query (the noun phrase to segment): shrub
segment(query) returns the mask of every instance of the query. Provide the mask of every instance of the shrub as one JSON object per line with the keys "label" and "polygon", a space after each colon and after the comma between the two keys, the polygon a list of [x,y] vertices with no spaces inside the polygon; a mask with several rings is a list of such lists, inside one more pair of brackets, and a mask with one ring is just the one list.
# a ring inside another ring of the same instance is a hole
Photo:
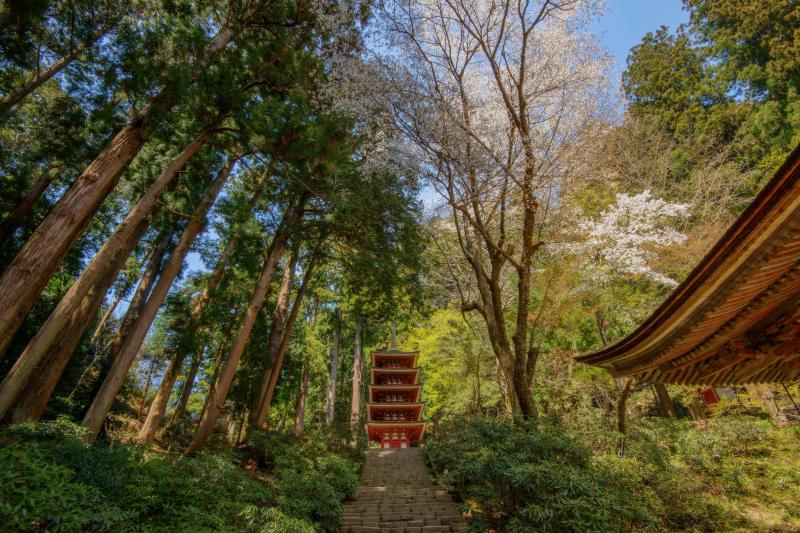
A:
{"label": "shrub", "polygon": [[588,450],[568,437],[558,425],[515,422],[498,419],[469,418],[441,425],[428,441],[427,457],[442,480],[457,490],[464,501],[475,501],[481,527],[491,527],[506,531],[615,531],[650,526],[654,521],[647,508],[635,498],[630,498],[636,476],[619,475],[617,470],[592,464]]}
{"label": "shrub", "polygon": [[[192,458],[157,455],[135,446],[100,442],[90,446],[80,440],[85,433],[81,427],[63,419],[52,422],[11,426],[0,437],[7,445],[0,449],[0,522],[9,530],[215,531],[284,532],[336,531],[343,514],[342,500],[353,494],[358,484],[353,462],[328,452],[317,444],[273,436],[263,436],[262,444],[270,444],[271,474],[265,477],[265,471],[247,472],[234,465],[235,456],[205,451]],[[266,446],[259,452],[268,456]]]}
{"label": "shrub", "polygon": [[105,501],[101,491],[73,480],[73,473],[69,468],[53,463],[45,451],[35,445],[25,448],[15,445],[0,448],[0,522],[10,531],[49,530],[113,529],[122,525],[127,515],[111,501]]}

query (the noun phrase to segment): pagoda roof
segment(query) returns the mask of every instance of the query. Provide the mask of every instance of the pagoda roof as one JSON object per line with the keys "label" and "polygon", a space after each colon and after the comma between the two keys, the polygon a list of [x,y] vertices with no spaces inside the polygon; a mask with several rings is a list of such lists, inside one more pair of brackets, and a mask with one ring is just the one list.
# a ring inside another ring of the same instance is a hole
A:
{"label": "pagoda roof", "polygon": [[400,421],[387,422],[379,421],[371,422],[366,422],[366,427],[368,435],[373,441],[379,439],[378,432],[393,429],[411,431],[414,433],[413,440],[420,440],[427,424],[426,422]]}
{"label": "pagoda roof", "polygon": [[402,390],[411,389],[419,389],[423,386],[421,383],[416,383],[414,384],[387,385],[369,384],[369,388],[372,389]]}
{"label": "pagoda roof", "polygon": [[402,351],[395,349],[391,349],[387,350],[383,350],[381,351],[377,350],[372,352],[372,354],[379,355],[398,355],[402,356],[409,355],[418,355],[420,351]]}
{"label": "pagoda roof", "polygon": [[411,402],[407,403],[395,402],[367,402],[367,407],[386,408],[403,408],[424,407],[426,402]]}
{"label": "pagoda roof", "polygon": [[377,410],[389,410],[412,409],[418,409],[419,411],[418,415],[421,416],[426,403],[417,401],[417,402],[402,403],[400,402],[367,402],[366,406],[368,410],[374,409]]}
{"label": "pagoda roof", "polygon": [[[421,392],[422,384],[416,383],[418,384],[398,385],[376,385],[370,384],[368,390],[370,400],[373,396],[373,393],[378,392],[382,392],[403,391],[410,390],[415,393],[414,399],[416,404],[419,399]],[[385,403],[394,405],[396,402],[387,402]],[[396,404],[402,405],[401,401]]]}
{"label": "pagoda roof", "polygon": [[385,351],[373,351],[371,354],[372,365],[375,366],[376,358],[403,359],[412,359],[411,367],[415,367],[419,353],[418,351],[410,352],[403,352],[396,350],[387,350]]}
{"label": "pagoda roof", "polygon": [[[367,402],[367,408],[368,414],[371,415],[372,410],[378,411],[382,410],[389,411],[405,409],[405,410],[412,409],[417,410],[416,415],[417,421],[421,417],[425,406],[425,402],[396,403],[394,402]],[[392,423],[403,423],[407,421],[392,421]],[[371,417],[368,421],[372,422]]]}
{"label": "pagoda roof", "polygon": [[427,425],[427,422],[421,421],[370,421],[365,424],[368,426],[382,427],[386,428],[397,427],[418,427]]}
{"label": "pagoda roof", "polygon": [[388,374],[393,373],[407,373],[412,372],[417,373],[421,371],[421,367],[404,368],[389,368],[375,367],[371,367],[371,372],[386,373]]}
{"label": "pagoda roof", "polygon": [[640,375],[648,381],[700,385],[727,385],[791,381],[800,378],[800,145],[793,152],[763,189],[688,276],[650,316],[629,336],[600,350],[577,357],[578,361],[605,368],[617,376]]}

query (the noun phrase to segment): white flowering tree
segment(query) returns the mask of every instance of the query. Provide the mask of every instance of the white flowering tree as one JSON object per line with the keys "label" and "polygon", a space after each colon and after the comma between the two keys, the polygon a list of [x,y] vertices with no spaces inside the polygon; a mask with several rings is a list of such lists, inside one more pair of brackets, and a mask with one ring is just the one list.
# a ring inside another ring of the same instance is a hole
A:
{"label": "white flowering tree", "polygon": [[[578,217],[576,224],[578,242],[562,247],[571,253],[577,266],[577,279],[578,291],[584,304],[592,307],[596,328],[603,346],[612,342],[614,324],[620,334],[633,327],[643,313],[655,305],[654,297],[659,291],[639,289],[639,283],[658,284],[665,290],[677,286],[677,281],[656,267],[660,254],[671,247],[686,243],[687,236],[674,228],[690,216],[688,204],[674,203],[653,196],[649,189],[637,194],[617,193],[614,202],[595,217]],[[615,379],[616,391],[617,430],[624,435],[626,417],[625,406],[635,380],[631,377],[625,380]],[[620,441],[620,455],[624,452],[624,436]]]}
{"label": "white flowering tree", "polygon": [[596,218],[587,218],[580,221],[578,227],[580,233],[586,236],[586,241],[578,246],[586,261],[586,269],[592,273],[589,277],[595,285],[609,282],[610,278],[622,276],[640,276],[670,287],[677,285],[677,281],[665,274],[654,269],[652,265],[657,253],[657,249],[682,244],[687,241],[687,236],[673,228],[671,223],[689,217],[689,205],[669,202],[663,199],[653,197],[649,189],[637,194],[617,193],[615,202]]}
{"label": "white flowering tree", "polygon": [[607,58],[586,28],[599,6],[592,0],[388,0],[378,18],[386,24],[381,60],[396,87],[387,104],[406,143],[402,154],[433,187],[445,203],[445,214],[450,218],[461,255],[472,275],[468,283],[456,279],[464,312],[478,312],[485,322],[492,348],[505,377],[514,410],[529,418],[537,415],[531,392],[538,356],[535,338],[536,313],[531,304],[537,259],[558,216],[562,197],[570,191],[571,181],[584,164],[605,108]]}

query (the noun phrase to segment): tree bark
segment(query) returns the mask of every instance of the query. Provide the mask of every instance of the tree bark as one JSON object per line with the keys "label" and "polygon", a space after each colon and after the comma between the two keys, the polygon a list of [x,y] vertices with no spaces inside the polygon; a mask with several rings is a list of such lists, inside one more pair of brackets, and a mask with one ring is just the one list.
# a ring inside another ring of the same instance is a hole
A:
{"label": "tree bark", "polygon": [[[202,293],[195,303],[189,323],[184,330],[174,356],[171,360],[148,412],[148,416],[138,435],[139,439],[146,442],[152,441],[163,419],[169,398],[184,362],[187,352],[186,347],[191,337],[195,336],[199,328],[202,315],[206,305],[210,299],[221,279],[229,258],[238,242],[238,228],[228,241],[222,251]],[[200,363],[199,356],[192,363],[190,371],[192,384]],[[205,347],[203,346],[197,354],[200,355]],[[189,385],[189,394],[192,389]],[[188,394],[186,399],[188,403]]]}
{"label": "tree bark", "polygon": [[143,392],[142,398],[139,409],[137,411],[137,421],[141,419],[142,414],[147,403],[147,396],[152,385],[153,374],[155,371],[156,364],[156,360],[153,358],[150,365],[147,376],[146,382],[146,386]]}
{"label": "tree bark", "polygon": [[626,425],[626,403],[631,391],[634,379],[633,377],[629,377],[623,386],[620,387],[618,380],[614,379],[618,389],[618,399],[616,408],[617,420],[617,430],[621,435],[618,453],[620,457],[624,455],[625,447]]}
{"label": "tree bark", "polygon": [[188,402],[190,398],[196,377],[202,362],[202,357],[206,346],[203,346],[202,350],[198,350],[193,359],[188,373],[187,374],[181,391],[181,395],[179,399],[172,417],[172,423],[181,418],[186,411],[188,406]]}
{"label": "tree bark", "polygon": [[108,321],[111,317],[124,296],[126,291],[120,290],[99,321],[92,335],[91,340],[93,344],[97,343]]}
{"label": "tree bark", "polygon": [[266,417],[264,402],[272,375],[278,360],[278,355],[286,327],[289,301],[295,277],[295,273],[298,257],[296,249],[292,254],[284,269],[275,308],[273,313],[268,342],[268,352],[269,360],[265,362],[259,382],[260,386],[253,399],[248,422],[251,427],[261,427]]}
{"label": "tree bark", "polygon": [[219,413],[225,402],[240,359],[248,340],[258,314],[263,304],[277,264],[287,247],[290,233],[303,217],[308,194],[303,192],[298,202],[287,210],[281,224],[277,230],[266,256],[262,270],[249,304],[223,367],[213,389],[209,392],[208,405],[192,441],[184,453],[191,454],[203,447],[211,434]]}
{"label": "tree bark", "polygon": [[326,425],[329,426],[333,425],[335,414],[335,401],[337,381],[339,352],[341,341],[341,321],[338,308],[333,311],[334,329],[334,335],[332,351],[329,367],[329,380],[326,395]]}
{"label": "tree bark", "polygon": [[304,424],[305,410],[309,386],[310,362],[307,358],[303,364],[300,388],[295,407],[295,424],[294,431],[296,435],[302,435],[304,428]]}
{"label": "tree bark", "polygon": [[[119,177],[138,153],[155,128],[172,108],[180,96],[171,88],[166,88],[154,97],[139,116],[120,130],[111,141],[84,170],[35,231],[0,277],[0,357],[4,354],[9,343],[28,312],[74,242],[86,227],[102,202],[115,187]],[[231,30],[227,27],[222,29],[210,45],[205,56],[214,55],[226,47],[232,36]]]}
{"label": "tree bark", "polygon": [[122,385],[135,358],[173,282],[180,272],[184,260],[196,238],[204,228],[207,214],[230,175],[237,158],[232,157],[225,164],[198,205],[164,267],[136,322],[116,356],[106,377],[83,420],[83,425],[90,430],[86,440],[93,440],[99,432],[113,401]]}
{"label": "tree bark", "polygon": [[673,403],[666,388],[665,384],[661,383],[652,383],[653,387],[656,392],[660,409],[664,417],[677,418],[677,414]]}
{"label": "tree bark", "polygon": [[6,243],[12,236],[19,226],[20,221],[31,211],[33,207],[50,185],[57,171],[57,167],[52,167],[43,171],[39,177],[14,208],[0,223],[0,245]]}
{"label": "tree bark", "polygon": [[356,309],[354,315],[355,324],[354,327],[354,354],[352,378],[352,392],[351,401],[350,424],[351,442],[355,445],[360,417],[361,395],[361,386],[363,359],[361,331],[361,318],[359,310]]}
{"label": "tree bark", "polygon": [[162,269],[166,252],[172,238],[172,231],[164,230],[160,236],[154,248],[149,261],[142,275],[124,316],[115,334],[110,346],[111,360],[116,359],[132,328],[136,323]]}
{"label": "tree bark", "polygon": [[317,252],[315,251],[308,264],[282,334],[281,341],[275,356],[275,363],[269,374],[269,378],[264,397],[261,402],[259,407],[260,413],[255,427],[263,427],[269,415],[271,404],[282,367],[297,317],[300,309],[309,283],[313,274],[317,258]]}
{"label": "tree bark", "polygon": [[[123,263],[118,263],[117,258],[121,255],[127,257],[135,247],[147,227],[149,217],[153,214],[158,198],[162,192],[175,184],[179,172],[185,165],[191,156],[200,150],[212,133],[211,125],[202,131],[170,164],[161,174],[98,252],[88,266],[67,292],[17,360],[0,387],[0,416],[2,415],[30,377],[36,366],[40,364],[49,347],[61,336],[67,334],[80,336],[83,330],[75,330],[67,332],[66,326],[72,316],[84,303],[88,294],[96,288],[98,279],[105,276],[110,265],[116,265],[114,275],[118,272]],[[63,353],[63,357],[69,359],[72,353]]]}
{"label": "tree bark", "polygon": [[[40,419],[43,414],[50,399],[70,358],[62,355],[73,353],[81,338],[79,334],[58,336],[57,342],[51,344],[44,356],[42,362],[35,370],[18,395],[17,400],[11,409],[5,408],[2,412],[7,412],[11,421],[17,423]],[[88,294],[79,310],[71,316],[66,331],[83,331],[91,321],[102,302],[109,287],[113,284],[117,272],[128,258],[120,254],[115,260],[116,262],[98,282],[97,286]],[[146,224],[143,220],[140,228],[141,232],[145,232]],[[3,387],[5,381],[0,386],[0,395],[7,391]]]}

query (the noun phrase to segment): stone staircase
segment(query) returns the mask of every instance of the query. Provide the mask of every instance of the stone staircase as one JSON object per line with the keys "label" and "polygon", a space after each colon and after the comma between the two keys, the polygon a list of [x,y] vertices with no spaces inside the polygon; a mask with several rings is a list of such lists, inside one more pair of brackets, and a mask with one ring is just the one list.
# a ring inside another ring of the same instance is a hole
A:
{"label": "stone staircase", "polygon": [[424,462],[422,450],[418,448],[401,449],[368,449],[359,489],[354,501],[345,502],[346,513],[342,526],[343,533],[412,533],[465,532],[467,528],[462,514],[444,487],[434,484]]}

